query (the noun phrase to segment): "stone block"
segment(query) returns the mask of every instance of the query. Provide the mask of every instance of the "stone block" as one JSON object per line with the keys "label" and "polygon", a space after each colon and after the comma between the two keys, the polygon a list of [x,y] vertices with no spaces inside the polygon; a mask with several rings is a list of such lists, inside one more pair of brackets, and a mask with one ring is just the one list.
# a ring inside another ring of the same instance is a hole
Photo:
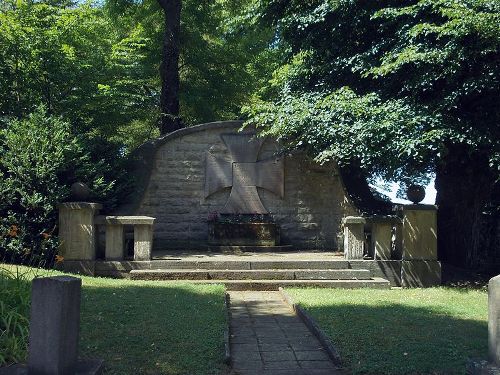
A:
{"label": "stone block", "polygon": [[344,255],[347,260],[358,259],[363,259],[365,237],[364,232],[364,228],[366,221],[363,217],[358,217],[348,216],[342,220],[344,227]]}
{"label": "stone block", "polygon": [[134,226],[134,260],[139,261],[151,260],[151,256],[153,237],[153,229],[152,225],[146,225],[138,224]]}
{"label": "stone block", "polygon": [[500,367],[500,275],[490,279],[488,286],[488,338],[489,358],[490,362]]}
{"label": "stone block", "polygon": [[119,224],[107,224],[105,234],[106,238],[105,243],[105,260],[122,260],[124,257],[124,234],[123,225]]}
{"label": "stone block", "polygon": [[371,238],[372,244],[374,251],[375,259],[386,260],[391,260],[392,240],[392,223],[389,221],[379,221],[372,223],[372,234]]}
{"label": "stone block", "polygon": [[403,260],[401,266],[401,281],[402,287],[429,287],[441,285],[441,263],[434,260],[415,260],[407,261]]}
{"label": "stone block", "polygon": [[94,260],[96,255],[96,241],[97,233],[94,220],[95,216],[102,207],[100,204],[83,202],[68,202],[59,205],[59,236],[61,244],[59,250],[60,254],[67,260]]}
{"label": "stone block", "polygon": [[81,279],[65,276],[56,276],[45,278],[34,278],[32,286],[31,312],[29,342],[28,365],[30,374],[51,374],[55,375],[70,374],[74,369],[78,356],[78,348],[80,317],[81,283]]}
{"label": "stone block", "polygon": [[437,211],[436,206],[430,205],[408,205],[403,207],[403,260],[437,260]]}

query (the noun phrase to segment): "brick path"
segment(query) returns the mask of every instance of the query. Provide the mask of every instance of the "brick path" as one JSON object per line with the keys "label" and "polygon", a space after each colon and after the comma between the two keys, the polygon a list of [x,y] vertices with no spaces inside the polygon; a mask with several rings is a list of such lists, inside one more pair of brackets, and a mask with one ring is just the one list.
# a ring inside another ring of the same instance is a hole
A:
{"label": "brick path", "polygon": [[234,373],[241,375],[329,375],[340,374],[331,361],[319,342],[289,307],[282,300],[278,292],[230,292],[231,332],[231,351]]}

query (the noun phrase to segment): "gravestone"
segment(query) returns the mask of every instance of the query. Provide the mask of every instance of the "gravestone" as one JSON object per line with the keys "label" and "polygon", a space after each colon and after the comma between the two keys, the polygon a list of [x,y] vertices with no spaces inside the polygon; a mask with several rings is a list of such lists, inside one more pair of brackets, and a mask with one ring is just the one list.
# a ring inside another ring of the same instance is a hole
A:
{"label": "gravestone", "polygon": [[78,351],[80,320],[81,279],[67,276],[55,276],[43,278],[35,278],[32,284],[29,341],[28,361],[27,365],[20,364],[0,370],[0,375],[88,375],[101,374],[103,370],[103,360],[78,360]]}

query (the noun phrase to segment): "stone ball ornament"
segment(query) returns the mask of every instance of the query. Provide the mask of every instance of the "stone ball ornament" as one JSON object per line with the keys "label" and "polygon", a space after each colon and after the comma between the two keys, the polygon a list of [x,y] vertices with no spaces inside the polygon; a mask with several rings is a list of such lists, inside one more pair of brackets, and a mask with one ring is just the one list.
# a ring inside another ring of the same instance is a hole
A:
{"label": "stone ball ornament", "polygon": [[407,196],[408,200],[409,200],[415,204],[417,204],[421,202],[425,197],[425,189],[423,186],[419,185],[412,185],[408,187],[407,192]]}
{"label": "stone ball ornament", "polygon": [[85,184],[81,182],[76,182],[71,185],[71,198],[76,201],[87,201],[90,196],[91,191],[89,187]]}

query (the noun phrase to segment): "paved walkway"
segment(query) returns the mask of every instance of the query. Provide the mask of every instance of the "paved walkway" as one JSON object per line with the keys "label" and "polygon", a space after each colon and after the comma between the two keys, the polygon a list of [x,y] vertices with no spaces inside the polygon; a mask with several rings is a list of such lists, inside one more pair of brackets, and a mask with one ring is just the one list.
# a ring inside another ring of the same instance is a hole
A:
{"label": "paved walkway", "polygon": [[246,291],[242,292],[230,292],[231,332],[231,351],[234,373],[241,375],[271,375],[320,375],[341,374],[335,368],[319,341],[315,338],[304,324],[282,300],[279,292],[265,292]]}

